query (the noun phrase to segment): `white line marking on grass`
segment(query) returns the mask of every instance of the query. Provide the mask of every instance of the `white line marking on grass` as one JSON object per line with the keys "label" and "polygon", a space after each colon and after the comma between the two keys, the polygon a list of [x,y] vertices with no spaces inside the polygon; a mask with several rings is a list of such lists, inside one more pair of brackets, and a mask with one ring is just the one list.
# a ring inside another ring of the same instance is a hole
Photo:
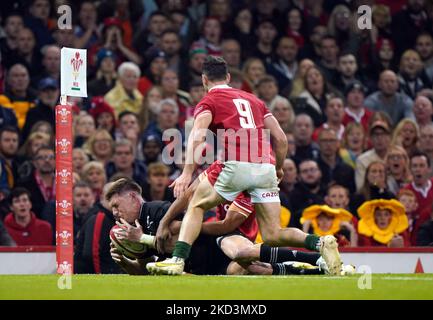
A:
{"label": "white line marking on grass", "polygon": [[424,278],[408,277],[392,277],[387,276],[383,277],[375,277],[375,279],[391,280],[395,280],[402,281],[400,280],[407,281],[433,281],[433,277],[427,277],[429,278],[422,277]]}

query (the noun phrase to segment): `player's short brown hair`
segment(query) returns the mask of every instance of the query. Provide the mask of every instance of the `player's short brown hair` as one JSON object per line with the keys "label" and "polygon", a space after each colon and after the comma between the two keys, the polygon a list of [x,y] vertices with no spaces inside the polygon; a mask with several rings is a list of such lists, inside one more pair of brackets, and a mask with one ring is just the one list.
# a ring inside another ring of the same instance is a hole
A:
{"label": "player's short brown hair", "polygon": [[112,183],[110,187],[107,191],[105,197],[107,201],[110,201],[113,196],[117,194],[121,194],[125,192],[131,191],[136,192],[140,194],[142,193],[142,188],[134,181],[128,178],[121,178]]}
{"label": "player's short brown hair", "polygon": [[207,76],[207,78],[211,81],[218,81],[225,80],[227,76],[228,72],[228,67],[226,61],[221,57],[214,56],[208,55],[203,65],[203,74]]}

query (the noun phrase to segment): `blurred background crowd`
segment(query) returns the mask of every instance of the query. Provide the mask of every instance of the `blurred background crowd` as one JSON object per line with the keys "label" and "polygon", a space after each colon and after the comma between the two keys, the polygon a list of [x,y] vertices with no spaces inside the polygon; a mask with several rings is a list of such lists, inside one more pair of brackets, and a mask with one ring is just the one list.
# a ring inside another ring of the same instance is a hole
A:
{"label": "blurred background crowd", "polygon": [[[335,234],[342,246],[383,246],[393,247],[433,245],[433,168],[433,0],[175,0],[168,1],[146,0],[67,1],[23,0],[0,2],[0,245],[50,245],[55,243],[55,155],[53,144],[55,133],[54,108],[59,102],[60,48],[67,47],[87,49],[88,67],[88,98],[68,99],[74,110],[73,134],[74,200],[74,233],[77,238],[83,228],[110,230],[115,221],[103,197],[104,185],[109,181],[125,176],[132,178],[142,186],[144,199],[173,201],[173,193],[167,186],[181,173],[182,165],[164,164],[161,160],[161,152],[165,145],[162,135],[165,130],[174,128],[183,132],[191,124],[195,106],[205,94],[201,81],[201,67],[207,55],[223,56],[230,69],[232,86],[255,94],[264,101],[286,133],[289,147],[280,188],[282,224],[300,228],[320,235]],[[72,29],[59,29],[57,8],[65,3],[72,8]],[[372,28],[361,30],[358,25],[358,6],[366,4],[372,9]],[[215,219],[210,211],[205,219]]]}

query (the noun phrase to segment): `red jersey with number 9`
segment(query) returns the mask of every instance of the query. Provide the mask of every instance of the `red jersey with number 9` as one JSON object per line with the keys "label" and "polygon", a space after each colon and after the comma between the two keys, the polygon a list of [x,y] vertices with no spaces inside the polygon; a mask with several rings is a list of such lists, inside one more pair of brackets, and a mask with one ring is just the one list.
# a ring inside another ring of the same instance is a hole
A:
{"label": "red jersey with number 9", "polygon": [[195,108],[194,115],[195,119],[204,114],[211,114],[212,120],[209,129],[216,134],[218,141],[224,148],[224,154],[223,159],[226,161],[238,161],[256,163],[275,163],[270,142],[270,135],[265,131],[264,122],[265,118],[272,116],[271,112],[267,109],[265,103],[252,94],[224,85],[219,85],[210,89],[207,95],[199,102]]}

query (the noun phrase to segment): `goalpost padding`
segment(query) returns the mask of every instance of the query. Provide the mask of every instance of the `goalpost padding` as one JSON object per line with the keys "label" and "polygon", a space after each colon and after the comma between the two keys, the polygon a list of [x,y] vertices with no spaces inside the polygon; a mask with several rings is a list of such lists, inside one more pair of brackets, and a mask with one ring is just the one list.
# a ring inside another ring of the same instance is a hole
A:
{"label": "goalpost padding", "polygon": [[73,145],[72,128],[72,110],[71,106],[65,105],[57,105],[55,109],[56,119],[56,257],[57,265],[56,269],[58,274],[73,274],[73,206],[73,197],[72,193],[73,183],[72,154]]}

